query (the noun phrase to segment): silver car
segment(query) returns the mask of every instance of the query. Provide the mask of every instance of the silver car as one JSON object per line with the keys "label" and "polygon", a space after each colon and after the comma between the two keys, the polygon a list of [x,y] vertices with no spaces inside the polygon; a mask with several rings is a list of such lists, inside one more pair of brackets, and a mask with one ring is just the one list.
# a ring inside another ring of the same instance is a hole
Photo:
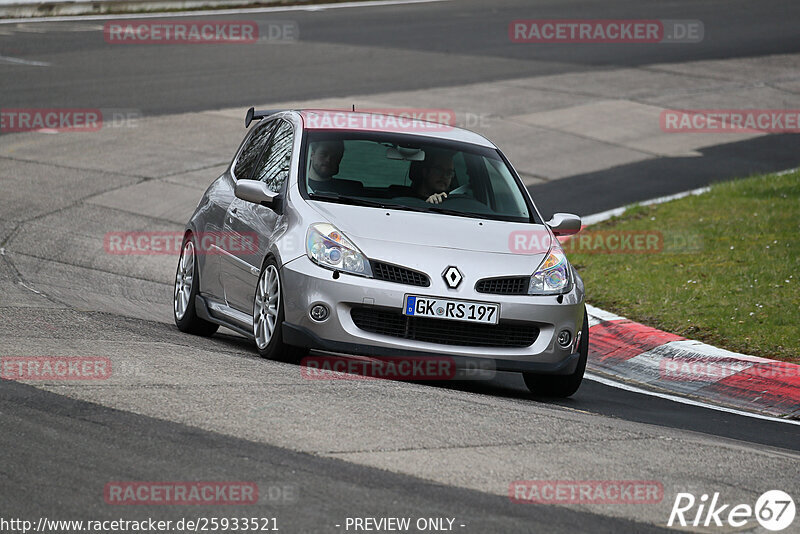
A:
{"label": "silver car", "polygon": [[311,349],[379,358],[452,357],[460,366],[480,363],[485,368],[522,373],[531,392],[545,396],[570,396],[578,389],[584,373],[588,350],[588,327],[582,280],[567,259],[556,237],[577,233],[582,225],[578,216],[558,213],[545,223],[514,168],[496,146],[478,133],[403,116],[324,110],[253,111],[246,112],[245,127],[257,118],[226,171],[209,186],[186,227],[174,288],[174,319],[180,331],[209,337],[222,325],[254,340],[262,357],[296,360]]}

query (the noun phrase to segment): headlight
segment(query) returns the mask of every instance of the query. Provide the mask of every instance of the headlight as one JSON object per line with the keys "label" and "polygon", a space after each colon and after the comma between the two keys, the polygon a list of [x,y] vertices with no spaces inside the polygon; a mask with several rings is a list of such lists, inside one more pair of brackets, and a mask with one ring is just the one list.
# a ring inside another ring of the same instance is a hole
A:
{"label": "headlight", "polygon": [[306,251],[309,258],[323,267],[362,276],[372,276],[370,265],[363,253],[343,234],[330,223],[316,223],[309,227],[306,240]]}
{"label": "headlight", "polygon": [[563,250],[559,247],[553,247],[532,276],[529,285],[528,294],[536,295],[557,294],[566,292],[570,285],[570,268]]}

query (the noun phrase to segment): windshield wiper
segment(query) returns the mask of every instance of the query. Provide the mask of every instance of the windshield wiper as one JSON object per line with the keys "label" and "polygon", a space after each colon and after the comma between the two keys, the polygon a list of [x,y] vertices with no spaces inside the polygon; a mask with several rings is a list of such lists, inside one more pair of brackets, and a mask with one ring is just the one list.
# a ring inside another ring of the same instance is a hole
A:
{"label": "windshield wiper", "polygon": [[387,209],[397,209],[402,210],[423,212],[428,210],[400,204],[375,200],[369,200],[361,198],[345,196],[336,194],[314,193],[310,193],[309,198],[316,200],[324,200],[346,204],[373,207],[377,207]]}
{"label": "windshield wiper", "polygon": [[490,216],[476,213],[459,211],[432,205],[426,208],[410,206],[402,204],[393,203],[375,199],[371,200],[355,197],[346,196],[333,193],[309,193],[309,198],[315,200],[322,200],[341,203],[350,205],[354,205],[411,211],[418,212],[434,212],[449,215],[485,219],[493,219]]}
{"label": "windshield wiper", "polygon": [[464,212],[456,210],[440,207],[435,205],[430,207],[426,211],[430,211],[443,214],[450,215],[475,218],[484,219],[493,219],[490,216],[471,212]]}

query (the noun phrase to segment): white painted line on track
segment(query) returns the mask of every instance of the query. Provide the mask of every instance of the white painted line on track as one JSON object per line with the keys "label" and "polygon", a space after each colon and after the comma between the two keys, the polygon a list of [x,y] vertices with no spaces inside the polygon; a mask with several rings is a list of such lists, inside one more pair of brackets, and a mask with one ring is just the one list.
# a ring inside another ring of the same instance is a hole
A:
{"label": "white painted line on track", "polygon": [[[706,186],[692,190],[639,202],[633,205],[638,205],[645,206],[663,203],[693,195],[699,195],[709,191],[710,187]],[[621,215],[628,210],[630,206],[626,206],[617,208],[599,213],[590,215],[582,218],[582,224],[587,226],[593,224],[605,221],[615,216]]]}
{"label": "white painted line on track", "polygon": [[[647,206],[663,203],[693,195],[698,195],[706,193],[710,190],[710,186],[703,187],[670,195],[655,198],[633,204],[630,206],[625,206],[582,217],[582,225],[587,226],[601,222],[622,214],[632,206],[636,205]],[[800,168],[793,168],[769,174],[773,174],[776,176],[781,176],[798,171]]]}
{"label": "white painted line on track", "polygon": [[0,63],[19,64],[24,65],[46,67],[51,66],[51,64],[47,62],[35,61],[5,56],[0,56]]}
{"label": "white painted line on track", "polygon": [[775,422],[780,422],[795,425],[800,425],[800,421],[769,416],[734,409],[706,403],[675,395],[657,392],[636,387],[625,383],[619,382],[587,372],[583,375],[588,379],[608,386],[613,387],[627,391],[656,397],[688,405],[705,408],[732,414]]}
{"label": "white painted line on track", "polygon": [[141,13],[94,15],[76,15],[52,17],[36,17],[9,19],[0,19],[0,25],[37,22],[51,22],[105,20],[142,19],[153,18],[157,19],[187,17],[206,17],[211,16],[256,13],[278,13],[304,11],[321,11],[335,9],[366,7],[374,7],[452,1],[450,0],[376,0],[361,2],[344,2],[340,3],[269,7],[186,11],[162,13]]}
{"label": "white painted line on track", "polygon": [[23,282],[19,282],[20,285],[25,288],[39,295],[43,295],[44,294],[27,285]]}

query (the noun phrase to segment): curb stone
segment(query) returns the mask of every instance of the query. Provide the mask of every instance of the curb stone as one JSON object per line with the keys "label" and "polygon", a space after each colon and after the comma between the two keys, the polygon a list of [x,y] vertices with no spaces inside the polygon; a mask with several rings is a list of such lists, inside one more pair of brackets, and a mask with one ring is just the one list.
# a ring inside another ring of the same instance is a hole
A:
{"label": "curb stone", "polygon": [[590,345],[587,369],[622,380],[634,382],[680,395],[704,399],[712,403],[783,418],[800,420],[800,365],[732,352],[643,325],[587,304],[590,329]]}

